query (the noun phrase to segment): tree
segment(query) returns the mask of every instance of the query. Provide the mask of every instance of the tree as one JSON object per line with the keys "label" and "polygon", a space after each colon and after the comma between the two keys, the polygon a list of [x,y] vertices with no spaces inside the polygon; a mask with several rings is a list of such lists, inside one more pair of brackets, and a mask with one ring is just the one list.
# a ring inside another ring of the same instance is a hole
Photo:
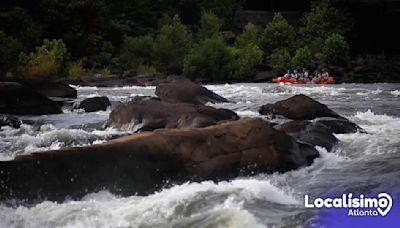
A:
{"label": "tree", "polygon": [[292,59],[292,66],[299,67],[306,67],[304,68],[310,67],[313,65],[312,56],[311,52],[307,46],[305,46],[305,47],[297,49],[295,54],[293,58]]}
{"label": "tree", "polygon": [[216,81],[222,81],[231,78],[233,74],[235,57],[232,52],[222,39],[218,37],[203,40],[200,44],[196,45],[188,55],[185,60],[183,71],[186,76],[193,79],[198,78],[207,78]]}
{"label": "tree", "polygon": [[187,27],[181,23],[179,16],[175,15],[171,23],[163,26],[160,32],[155,39],[154,48],[155,56],[154,56],[156,64],[155,65],[158,71],[165,73],[181,73],[182,71],[184,59],[187,53],[189,52],[191,44],[191,34]]}
{"label": "tree", "polygon": [[141,65],[152,65],[154,56],[154,37],[148,36],[130,37],[125,37],[120,49],[119,53],[115,61],[118,68],[123,71],[135,70]]}
{"label": "tree", "polygon": [[330,0],[317,0],[312,2],[311,12],[305,15],[304,22],[304,27],[300,28],[300,34],[305,44],[313,41],[314,39],[319,38],[326,40],[331,34],[336,33],[341,35],[345,35],[352,27],[352,20],[349,19],[349,15],[347,10],[335,7]]}
{"label": "tree", "polygon": [[40,12],[40,18],[46,26],[45,34],[47,38],[62,38],[72,52],[74,56],[81,57],[87,57],[90,63],[92,61],[91,57],[99,52],[105,38],[107,31],[110,27],[110,20],[108,8],[104,0],[72,0],[68,1],[56,0],[40,0],[39,6]]}
{"label": "tree", "polygon": [[313,56],[321,54],[324,46],[325,44],[325,40],[321,38],[317,37],[311,41],[308,45]]}
{"label": "tree", "polygon": [[36,51],[28,54],[22,53],[19,58],[22,65],[24,69],[21,69],[23,76],[27,79],[53,79],[59,77],[63,77],[67,76],[68,67],[70,54],[68,52],[64,43],[60,40],[50,40],[44,39],[42,46],[36,48]]}
{"label": "tree", "polygon": [[240,15],[240,11],[242,10],[242,6],[245,0],[217,0],[219,1],[213,0],[200,0],[200,4],[204,12],[205,11],[211,12],[214,14],[220,19],[224,30],[229,30],[236,31],[242,28],[243,24],[243,19]]}
{"label": "tree", "polygon": [[233,52],[236,54],[236,60],[234,64],[234,73],[233,77],[236,78],[244,78],[251,75],[255,72],[255,68],[254,67],[262,62],[263,51],[255,44],[251,43],[246,46],[242,48],[237,49]]}
{"label": "tree", "polygon": [[235,46],[239,48],[243,48],[250,44],[257,45],[258,45],[258,39],[256,31],[254,26],[252,23],[248,23],[245,27],[242,33],[238,36],[237,35]]}
{"label": "tree", "polygon": [[249,23],[245,27],[243,31],[237,38],[235,43],[235,47],[232,49],[236,57],[236,60],[234,65],[235,69],[234,76],[236,78],[243,78],[247,76],[251,75],[255,72],[254,66],[262,62],[263,52],[258,45],[258,40],[256,32],[253,24]]}
{"label": "tree", "polygon": [[40,25],[36,20],[36,18],[32,17],[29,13],[27,9],[17,6],[10,8],[7,12],[2,10],[0,12],[0,27],[3,32],[9,36],[13,37],[15,39],[19,42],[25,47],[29,50],[40,44],[44,26]]}
{"label": "tree", "polygon": [[200,21],[200,28],[198,34],[199,41],[200,40],[204,40],[210,38],[214,36],[218,36],[220,35],[221,23],[219,19],[216,15],[211,12],[203,11],[202,14]]}
{"label": "tree", "polygon": [[23,50],[22,44],[17,40],[12,37],[6,36],[0,29],[0,77],[4,76],[10,71],[11,71],[17,66],[19,53]]}
{"label": "tree", "polygon": [[267,24],[260,38],[260,46],[267,55],[270,55],[273,51],[277,49],[282,48],[293,49],[296,35],[294,28],[288,24],[287,20],[279,13],[275,13],[272,21]]}
{"label": "tree", "polygon": [[345,40],[343,36],[335,33],[328,37],[323,48],[323,55],[325,63],[332,65],[339,65],[346,64],[348,57],[349,51],[349,47]]}
{"label": "tree", "polygon": [[292,58],[290,52],[285,48],[281,48],[283,49],[276,49],[271,55],[271,63],[273,67],[273,68],[279,71],[282,71],[293,68],[292,67],[291,60]]}

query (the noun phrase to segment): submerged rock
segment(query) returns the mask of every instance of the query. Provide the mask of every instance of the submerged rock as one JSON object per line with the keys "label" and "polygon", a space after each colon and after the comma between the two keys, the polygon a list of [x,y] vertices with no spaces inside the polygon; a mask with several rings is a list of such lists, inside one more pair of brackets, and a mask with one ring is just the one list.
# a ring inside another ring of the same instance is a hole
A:
{"label": "submerged rock", "polygon": [[324,125],[320,123],[307,121],[295,120],[296,121],[291,121],[275,126],[275,128],[284,132],[292,136],[299,141],[309,144],[313,146],[318,146],[326,148],[328,151],[332,150],[333,146],[339,141],[334,135],[332,131]]}
{"label": "submerged rock", "polygon": [[276,130],[260,119],[243,118],[237,121],[232,121],[205,128],[179,129],[163,129],[126,136],[103,144],[72,148],[66,148],[55,151],[40,152],[16,157],[13,161],[0,162],[0,200],[10,199],[41,200],[63,200],[67,197],[78,198],[92,192],[103,190],[108,190],[115,194],[126,195],[137,194],[142,195],[151,193],[165,186],[165,182],[180,183],[190,180],[196,181],[229,179],[240,175],[255,174],[259,172],[265,172],[270,173],[275,171],[284,172],[308,165],[318,156],[318,152],[310,146],[297,143],[294,139],[283,132]]}
{"label": "submerged rock", "polygon": [[259,113],[263,115],[281,115],[287,118],[297,120],[311,120],[320,117],[326,117],[343,118],[337,113],[330,109],[325,105],[305,95],[301,94],[300,95],[296,95],[292,97],[285,100],[279,101],[273,104],[268,104],[264,105],[259,109]]}
{"label": "submerged rock", "polygon": [[337,134],[355,133],[356,132],[367,133],[365,130],[356,124],[346,119],[342,119],[332,118],[327,117],[325,118],[320,118],[316,120],[319,123],[324,125],[325,126],[334,133]]}
{"label": "submerged rock", "polygon": [[17,117],[6,115],[0,115],[0,127],[7,126],[14,128],[19,128],[21,124],[21,122]]}
{"label": "submerged rock", "polygon": [[163,101],[175,103],[179,103],[181,102],[185,103],[200,104],[204,104],[208,102],[216,103],[223,102],[228,102],[228,100],[213,92],[202,86],[187,80],[188,81],[177,81],[170,83],[157,86],[156,89],[155,94]]}
{"label": "submerged rock", "polygon": [[116,107],[111,113],[108,122],[109,126],[120,128],[128,128],[133,129],[139,127],[139,130],[153,130],[159,128],[183,128],[204,127],[216,124],[220,121],[229,120],[235,120],[239,118],[236,113],[227,109],[219,109],[212,107],[201,105],[196,105],[185,103],[169,103],[155,99],[141,97],[137,97],[126,104],[122,104]]}
{"label": "submerged rock", "polygon": [[61,107],[57,103],[38,93],[18,83],[14,82],[0,82],[0,113],[6,114],[17,115],[34,115],[57,114],[62,113]]}
{"label": "submerged rock", "polygon": [[104,97],[94,97],[85,99],[79,103],[79,104],[72,108],[75,109],[82,109],[86,112],[92,112],[103,111],[107,110],[107,107],[112,105],[111,104],[108,98],[103,96]]}

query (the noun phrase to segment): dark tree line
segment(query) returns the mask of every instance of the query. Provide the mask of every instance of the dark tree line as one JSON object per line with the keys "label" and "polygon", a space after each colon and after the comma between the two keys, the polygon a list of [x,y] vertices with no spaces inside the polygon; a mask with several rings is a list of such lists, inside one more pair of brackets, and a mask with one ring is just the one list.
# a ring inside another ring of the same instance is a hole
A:
{"label": "dark tree line", "polygon": [[241,5],[241,0],[212,1],[208,0],[157,0],[153,1],[145,0],[71,0],[67,1],[61,0],[33,0],[29,1],[3,0],[0,6],[0,30],[7,36],[16,39],[25,51],[32,51],[37,46],[41,44],[43,39],[62,39],[73,58],[78,59],[83,58],[87,59],[88,67],[106,67],[111,61],[112,56],[116,53],[125,36],[135,36],[155,33],[165,17],[179,14],[183,23],[195,30],[198,25],[202,9],[211,10],[229,23],[225,24],[229,30],[235,26],[230,22]]}
{"label": "dark tree line", "polygon": [[[47,79],[66,77],[77,79],[102,71],[102,74],[133,72],[135,74],[159,72],[169,74],[183,74],[192,78],[207,78],[214,81],[249,79],[254,73],[256,65],[263,63],[281,72],[289,68],[322,65],[344,69],[341,73],[347,81],[364,81],[363,72],[374,70],[366,81],[385,80],[391,72],[383,72],[393,68],[393,64],[388,64],[384,56],[350,56],[351,49],[346,41],[353,27],[354,21],[345,9],[334,5],[332,0],[316,0],[311,5],[311,9],[305,14],[300,28],[295,28],[279,13],[275,14],[273,20],[264,25],[262,29],[256,29],[252,24],[245,21],[242,12],[245,0],[71,0],[67,1],[61,0],[2,0],[0,7],[0,77],[15,77]],[[348,72],[352,68],[362,69],[360,72]],[[380,73],[380,77],[373,78],[376,73]]]}

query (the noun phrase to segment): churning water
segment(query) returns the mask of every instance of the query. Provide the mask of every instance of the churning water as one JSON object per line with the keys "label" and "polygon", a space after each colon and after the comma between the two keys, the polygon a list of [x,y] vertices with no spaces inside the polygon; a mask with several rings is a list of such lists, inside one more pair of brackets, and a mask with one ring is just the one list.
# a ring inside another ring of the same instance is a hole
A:
{"label": "churning water", "polygon": [[[340,140],[339,144],[331,153],[317,147],[321,155],[311,166],[282,174],[260,174],[256,176],[238,178],[231,181],[216,182],[187,183],[162,190],[151,195],[142,197],[136,196],[122,197],[106,192],[90,193],[79,201],[66,201],[62,203],[44,202],[29,207],[20,205],[8,206],[0,203],[0,227],[267,227],[271,226],[284,227],[307,227],[317,225],[319,217],[318,211],[304,209],[303,200],[305,194],[315,197],[338,195],[349,192],[362,193],[366,194],[384,191],[396,197],[400,197],[400,84],[372,84],[312,85],[245,84],[207,85],[211,90],[229,99],[232,103],[217,104],[213,106],[228,108],[243,116],[258,117],[258,107],[264,104],[278,101],[300,93],[307,95],[323,103],[367,130],[369,134],[360,133],[336,135]],[[100,143],[114,136],[129,133],[110,128],[102,128],[111,110],[94,113],[86,113],[78,111],[69,111],[67,107],[63,114],[34,117],[20,117],[28,122],[19,129],[4,127],[0,130],[0,160],[12,160],[16,155],[41,150],[56,149],[62,147]],[[79,99],[96,96],[108,96],[115,106],[119,102],[124,102],[138,95],[154,96],[154,87],[127,87],[111,88],[77,87]]]}

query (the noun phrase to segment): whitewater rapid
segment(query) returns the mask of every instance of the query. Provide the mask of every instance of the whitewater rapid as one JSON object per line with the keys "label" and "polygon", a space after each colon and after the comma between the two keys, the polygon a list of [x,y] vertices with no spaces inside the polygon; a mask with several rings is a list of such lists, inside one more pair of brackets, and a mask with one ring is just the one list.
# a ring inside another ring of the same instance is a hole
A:
{"label": "whitewater rapid", "polygon": [[[0,203],[0,227],[251,227],[286,226],[312,227],[318,225],[319,211],[303,209],[303,199],[305,194],[315,197],[330,196],[349,192],[372,193],[384,191],[399,197],[400,191],[400,84],[381,84],[305,85],[283,85],[262,83],[264,84],[241,84],[209,85],[208,88],[229,99],[233,103],[214,104],[210,105],[232,109],[241,116],[259,117],[258,108],[264,104],[278,101],[300,93],[307,95],[323,103],[362,127],[370,133],[336,134],[340,142],[331,153],[317,147],[321,155],[311,166],[282,174],[261,174],[251,177],[241,177],[231,181],[216,182],[187,183],[162,190],[151,195],[142,197],[137,196],[121,197],[105,191],[89,194],[79,201],[67,200],[61,204],[47,201],[31,206]],[[33,117],[20,117],[28,122],[19,129],[4,127],[0,129],[0,160],[12,160],[16,155],[29,153],[40,150],[57,149],[63,147],[100,143],[114,136],[132,133],[111,128],[103,128],[111,110],[94,113],[86,113],[65,108],[64,114]],[[97,96],[108,96],[114,106],[137,95],[154,96],[154,87],[128,87],[112,88],[76,87],[79,99]]]}

